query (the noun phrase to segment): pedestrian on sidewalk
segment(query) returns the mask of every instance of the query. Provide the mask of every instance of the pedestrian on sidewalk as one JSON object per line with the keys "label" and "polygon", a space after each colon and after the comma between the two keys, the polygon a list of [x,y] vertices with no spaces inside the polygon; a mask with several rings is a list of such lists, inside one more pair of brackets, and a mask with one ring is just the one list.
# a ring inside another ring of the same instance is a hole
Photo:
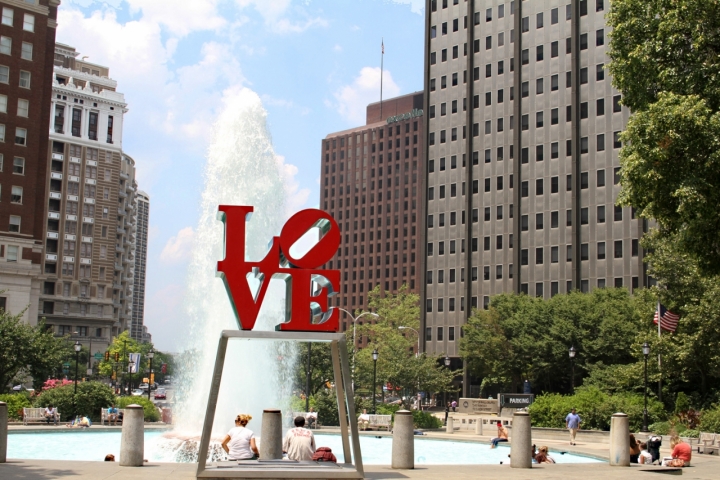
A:
{"label": "pedestrian on sidewalk", "polygon": [[568,429],[570,436],[570,445],[576,445],[575,440],[577,431],[582,421],[579,415],[577,415],[575,407],[571,411],[566,417],[566,428]]}

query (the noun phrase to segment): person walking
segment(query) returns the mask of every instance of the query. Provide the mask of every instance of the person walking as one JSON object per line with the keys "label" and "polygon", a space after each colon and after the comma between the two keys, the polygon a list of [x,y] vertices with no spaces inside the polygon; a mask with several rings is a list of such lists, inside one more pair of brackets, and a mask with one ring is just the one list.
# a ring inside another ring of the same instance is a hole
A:
{"label": "person walking", "polygon": [[308,429],[304,428],[305,424],[305,418],[301,416],[297,416],[294,421],[295,428],[289,430],[284,438],[283,447],[283,452],[287,453],[288,459],[299,461],[308,461],[312,460],[316,450],[316,447],[313,433]]}
{"label": "person walking", "polygon": [[572,408],[571,412],[566,417],[566,428],[568,429],[570,436],[570,445],[576,445],[575,440],[577,431],[582,421],[580,416],[576,414],[576,409]]}

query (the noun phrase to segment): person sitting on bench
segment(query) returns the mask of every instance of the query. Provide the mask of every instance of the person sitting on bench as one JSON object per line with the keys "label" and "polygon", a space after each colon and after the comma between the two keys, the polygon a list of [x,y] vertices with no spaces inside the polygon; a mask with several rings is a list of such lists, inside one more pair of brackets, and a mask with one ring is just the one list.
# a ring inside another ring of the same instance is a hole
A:
{"label": "person sitting on bench", "polygon": [[54,405],[50,404],[45,408],[44,415],[46,419],[47,424],[49,424],[51,420],[52,420],[57,427],[58,423],[58,418],[57,409],[52,406]]}

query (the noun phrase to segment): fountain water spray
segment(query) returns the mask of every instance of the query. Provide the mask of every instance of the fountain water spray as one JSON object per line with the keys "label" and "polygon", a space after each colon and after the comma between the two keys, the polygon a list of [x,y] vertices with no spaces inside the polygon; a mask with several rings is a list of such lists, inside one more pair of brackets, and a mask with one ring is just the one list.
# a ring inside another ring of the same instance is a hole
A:
{"label": "fountain water spray", "polygon": [[[198,437],[202,428],[220,332],[225,329],[239,329],[222,281],[216,277],[216,262],[223,258],[224,231],[222,223],[216,219],[219,204],[252,205],[256,208],[247,226],[246,256],[249,261],[263,259],[273,235],[278,235],[286,218],[285,186],[266,123],[267,114],[257,94],[244,88],[227,101],[214,129],[214,138],[208,152],[201,212],[189,273],[186,304],[191,321],[188,331],[177,393],[176,424],[173,434],[185,438]],[[233,426],[233,420],[238,413],[249,413],[253,418],[248,427],[258,434],[260,430],[261,413],[264,408],[281,406],[291,393],[291,374],[295,357],[294,346],[278,342],[231,341],[228,348],[213,431],[214,439],[222,436]],[[284,320],[284,285],[280,282],[271,282],[254,330],[271,330]]]}

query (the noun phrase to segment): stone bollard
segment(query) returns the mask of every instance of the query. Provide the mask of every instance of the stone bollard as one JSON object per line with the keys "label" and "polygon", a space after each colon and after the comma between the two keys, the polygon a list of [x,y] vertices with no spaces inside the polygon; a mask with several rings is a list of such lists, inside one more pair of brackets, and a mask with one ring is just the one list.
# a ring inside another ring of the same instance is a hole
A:
{"label": "stone bollard", "polygon": [[478,435],[483,435],[483,420],[482,418],[478,418],[476,422],[475,429],[475,433]]}
{"label": "stone bollard", "polygon": [[621,466],[630,467],[629,438],[629,418],[627,414],[621,413],[616,413],[611,416],[610,437],[610,458],[609,462],[610,466]]}
{"label": "stone bollard", "polygon": [[511,439],[511,460],[510,464],[512,468],[532,468],[532,452],[531,424],[529,412],[515,412],[513,416]]}
{"label": "stone bollard", "polygon": [[393,430],[392,451],[392,469],[414,469],[414,424],[412,412],[405,410],[400,410],[395,413]]}
{"label": "stone bollard", "polygon": [[7,445],[8,423],[8,410],[7,403],[4,402],[0,402],[0,463],[5,463],[7,455]]}
{"label": "stone bollard", "polygon": [[132,466],[136,467],[143,466],[144,462],[144,414],[142,406],[133,404],[125,407],[122,425],[120,456],[119,462],[120,466]]}
{"label": "stone bollard", "polygon": [[259,453],[260,451],[260,460],[282,460],[283,456],[282,449],[282,419],[281,410],[277,409],[267,409],[263,411],[262,420],[260,444]]}
{"label": "stone bollard", "polygon": [[446,427],[446,433],[450,433],[450,434],[454,433],[454,421],[453,417],[448,417]]}

